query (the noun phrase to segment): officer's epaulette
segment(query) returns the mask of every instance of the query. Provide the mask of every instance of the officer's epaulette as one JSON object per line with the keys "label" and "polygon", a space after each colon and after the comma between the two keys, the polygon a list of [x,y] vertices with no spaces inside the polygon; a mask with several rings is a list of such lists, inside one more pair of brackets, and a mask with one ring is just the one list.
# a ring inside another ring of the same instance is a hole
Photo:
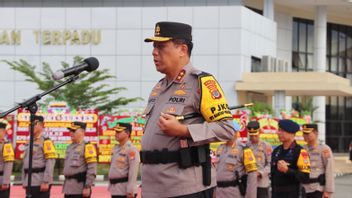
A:
{"label": "officer's epaulette", "polygon": [[208,76],[212,74],[199,70],[195,69],[191,71],[191,74],[196,75],[197,77]]}

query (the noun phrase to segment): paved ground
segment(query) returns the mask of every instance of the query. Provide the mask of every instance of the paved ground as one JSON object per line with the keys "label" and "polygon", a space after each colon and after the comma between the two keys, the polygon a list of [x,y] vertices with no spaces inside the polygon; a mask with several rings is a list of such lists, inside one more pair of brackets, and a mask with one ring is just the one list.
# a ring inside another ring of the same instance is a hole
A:
{"label": "paved ground", "polygon": [[348,175],[346,175],[338,177],[335,182],[335,187],[336,187],[335,191],[337,191],[333,194],[332,198],[352,198],[352,175],[350,174]]}
{"label": "paved ground", "polygon": [[[103,186],[95,186],[93,189],[93,193],[91,198],[110,198],[111,196],[109,192],[107,190],[107,186],[106,184]],[[11,198],[24,198],[26,197],[25,192],[22,187],[18,186],[12,186],[11,189]],[[51,198],[62,198],[64,197],[61,191],[62,190],[62,186],[53,186],[51,190]],[[138,196],[139,198],[141,197],[139,196]]]}

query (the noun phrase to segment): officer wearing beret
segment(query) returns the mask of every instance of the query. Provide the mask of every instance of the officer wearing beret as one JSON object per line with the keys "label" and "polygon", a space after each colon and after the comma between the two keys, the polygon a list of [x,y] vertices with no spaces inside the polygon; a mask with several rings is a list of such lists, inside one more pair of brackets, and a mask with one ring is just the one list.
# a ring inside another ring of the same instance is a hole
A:
{"label": "officer wearing beret", "polygon": [[310,161],[311,167],[310,177],[309,181],[304,184],[305,193],[307,198],[330,198],[332,193],[334,192],[334,160],[332,152],[329,146],[318,141],[318,128],[317,124],[303,124],[302,129],[304,140],[308,143],[304,147],[308,152],[310,157]]}
{"label": "officer wearing beret", "polygon": [[130,140],[131,133],[132,131],[132,127],[130,123],[118,123],[113,129],[115,132],[115,138],[119,143],[113,149],[110,167],[109,176],[109,185],[108,189],[110,192],[113,198],[132,198],[136,197],[137,193],[137,178],[140,160],[139,153],[137,149]]}
{"label": "officer wearing beret", "polygon": [[270,168],[272,148],[271,145],[263,141],[261,141],[259,137],[260,133],[260,126],[259,122],[255,121],[250,121],[247,125],[247,131],[249,138],[248,146],[253,152],[255,156],[256,160],[256,164],[258,169],[257,174],[258,183],[257,194],[257,198],[268,198],[269,196],[269,190],[270,180],[269,182]]}
{"label": "officer wearing beret", "polygon": [[284,120],[279,120],[278,127],[279,125],[278,133],[278,137],[282,144],[275,148],[272,154],[271,167],[272,196],[274,198],[280,198],[284,197],[291,198],[298,198],[300,190],[300,184],[309,180],[310,166],[310,162],[308,152],[295,142],[295,133],[300,130],[300,126],[296,122],[286,119],[282,119]]}
{"label": "officer wearing beret", "polygon": [[220,145],[217,149],[216,153],[217,157],[217,164],[216,168],[217,172],[217,179],[216,198],[234,198],[232,197],[241,198],[256,198],[257,192],[257,171],[256,160],[254,155],[252,151],[249,147],[237,140],[237,134],[235,134],[232,140],[228,141],[224,144]]}
{"label": "officer wearing beret", "polygon": [[[153,88],[149,97],[147,106],[144,112],[146,116],[146,123],[142,143],[141,159],[142,165],[142,193],[144,198],[167,197],[211,197],[215,186],[215,170],[211,165],[209,143],[216,141],[226,141],[232,139],[235,131],[232,124],[232,116],[222,89],[212,75],[194,68],[190,61],[191,52],[193,47],[192,38],[192,27],[188,24],[173,22],[158,22],[155,26],[154,37],[146,38],[144,42],[153,42],[153,49],[152,53],[155,66],[157,71],[165,75]],[[183,115],[198,115],[182,121]]]}
{"label": "officer wearing beret", "polygon": [[0,154],[1,152],[0,159],[0,197],[3,198],[9,198],[10,196],[10,178],[12,171],[14,159],[14,151],[11,142],[6,139],[5,137],[6,129],[7,124],[3,122],[0,122]]}
{"label": "officer wearing beret", "polygon": [[[51,185],[53,181],[53,175],[55,163],[57,155],[56,152],[55,147],[51,139],[43,136],[44,128],[44,117],[36,115],[34,119],[34,140],[33,145],[32,168],[31,193],[32,197],[37,198],[46,198],[50,197],[50,193]],[[23,187],[29,190],[28,183],[28,178],[29,156],[29,146],[28,143],[24,155],[22,173],[22,183]]]}
{"label": "officer wearing beret", "polygon": [[73,122],[68,128],[70,132],[72,143],[67,147],[65,159],[63,172],[65,179],[63,187],[63,191],[65,195],[65,198],[75,198],[90,197],[92,192],[91,188],[94,182],[96,176],[97,156],[96,150],[94,145],[88,142],[84,142],[84,138],[86,127],[86,123],[80,122]]}

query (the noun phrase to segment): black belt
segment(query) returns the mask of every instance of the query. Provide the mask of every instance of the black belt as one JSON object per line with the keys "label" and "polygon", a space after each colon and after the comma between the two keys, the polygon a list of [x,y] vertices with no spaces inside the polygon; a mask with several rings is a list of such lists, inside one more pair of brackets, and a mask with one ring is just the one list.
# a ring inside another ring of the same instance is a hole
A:
{"label": "black belt", "polygon": [[[41,167],[43,168],[34,168],[32,169],[32,173],[40,173],[45,171],[45,167]],[[28,174],[29,169],[24,169],[25,174]]]}
{"label": "black belt", "polygon": [[277,193],[286,192],[297,191],[299,189],[297,185],[290,185],[286,186],[273,186],[272,191]]}
{"label": "black belt", "polygon": [[80,172],[82,173],[73,174],[75,175],[65,176],[65,179],[76,179],[78,183],[79,182],[85,182],[86,180],[86,176],[87,172]]}
{"label": "black belt", "polygon": [[217,183],[217,187],[223,188],[230,187],[235,187],[239,184],[238,180],[234,180],[232,181],[218,181]]}
{"label": "black belt", "polygon": [[304,184],[319,183],[321,185],[325,185],[326,181],[325,183],[325,174],[322,174],[320,175],[316,178],[311,178],[307,181],[301,182]]}
{"label": "black belt", "polygon": [[5,172],[1,171],[0,172],[0,176],[3,176],[3,173]]}
{"label": "black belt", "polygon": [[114,184],[126,182],[128,181],[128,177],[124,177],[124,178],[113,179],[109,179],[111,184]]}
{"label": "black belt", "polygon": [[179,151],[169,151],[166,149],[164,149],[161,151],[156,150],[152,151],[142,151],[140,152],[141,162],[145,164],[158,164],[177,163],[179,160]]}

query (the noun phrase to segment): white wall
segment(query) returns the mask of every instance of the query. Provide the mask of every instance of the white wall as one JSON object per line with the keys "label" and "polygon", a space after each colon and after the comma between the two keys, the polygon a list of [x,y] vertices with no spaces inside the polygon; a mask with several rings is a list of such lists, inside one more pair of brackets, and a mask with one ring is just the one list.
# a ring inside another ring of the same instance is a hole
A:
{"label": "white wall", "polygon": [[[79,55],[84,57],[95,56],[100,60],[100,68],[109,68],[111,73],[117,76],[116,80],[108,82],[112,87],[119,86],[125,87],[129,90],[123,92],[118,96],[133,97],[143,97],[145,101],[132,104],[128,107],[144,107],[151,88],[163,76],[155,71],[151,56],[152,44],[143,42],[144,38],[153,35],[153,29],[156,22],[165,20],[185,22],[193,26],[194,50],[192,56],[192,62],[197,67],[215,75],[223,88],[230,104],[237,105],[237,97],[234,90],[234,83],[241,78],[241,73],[250,71],[250,56],[260,57],[264,55],[276,56],[276,23],[269,20],[241,6],[222,6],[218,7],[172,7],[86,8],[0,8],[0,31],[16,29],[22,31],[22,44],[17,46],[0,45],[0,59],[13,60],[24,59],[40,68],[40,63],[47,62],[56,69],[60,69],[60,61],[67,61],[72,63],[72,56]],[[100,29],[102,33],[102,42],[98,45],[74,46],[69,45],[63,46],[51,46],[34,44],[33,30]],[[0,110],[5,110],[14,104],[39,92],[33,83],[24,81],[24,77],[20,74],[11,70],[8,65],[0,62],[0,93],[4,93],[0,100]]]}
{"label": "white wall", "polygon": [[[285,60],[289,61],[288,62],[288,70],[292,72],[292,39],[293,21],[293,17],[282,13],[277,12],[276,14],[275,12],[275,20],[277,24],[277,58]],[[286,110],[291,110],[292,106],[292,97],[290,96],[286,96]]]}

